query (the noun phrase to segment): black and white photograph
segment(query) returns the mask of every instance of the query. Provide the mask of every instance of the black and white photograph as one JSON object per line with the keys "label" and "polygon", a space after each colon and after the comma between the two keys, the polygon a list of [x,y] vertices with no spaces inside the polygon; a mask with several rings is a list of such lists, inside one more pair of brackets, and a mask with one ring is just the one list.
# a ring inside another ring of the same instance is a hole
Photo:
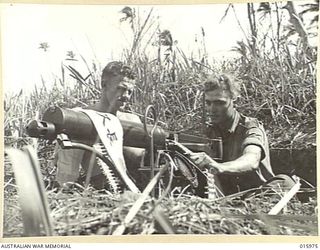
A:
{"label": "black and white photograph", "polygon": [[[223,241],[221,236],[240,237],[245,241],[256,236],[308,236],[310,245],[299,248],[317,248],[316,239],[319,235],[318,218],[316,146],[316,100],[319,0],[300,1],[240,2],[174,4],[92,4],[0,3],[4,146],[3,154],[2,239],[59,237],[104,242],[108,242],[114,236],[147,236],[168,236],[161,240],[174,242],[174,236],[184,236],[185,242],[191,241],[193,235],[205,235],[207,242]],[[61,245],[55,248],[69,248]]]}

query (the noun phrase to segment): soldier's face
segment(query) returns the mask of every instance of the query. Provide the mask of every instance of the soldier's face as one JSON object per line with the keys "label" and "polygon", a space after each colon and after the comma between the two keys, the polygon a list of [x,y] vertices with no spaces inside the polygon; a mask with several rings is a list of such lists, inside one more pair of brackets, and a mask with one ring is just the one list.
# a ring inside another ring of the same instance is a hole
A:
{"label": "soldier's face", "polygon": [[105,93],[109,102],[113,107],[117,109],[124,105],[125,102],[128,102],[132,93],[134,84],[134,80],[129,79],[125,77],[120,76],[116,76],[109,80],[110,81],[105,91]]}
{"label": "soldier's face", "polygon": [[206,92],[205,93],[205,106],[208,117],[210,118],[212,123],[220,124],[226,122],[230,116],[231,117],[232,117],[233,111],[233,101],[229,92],[225,90],[221,89],[217,89]]}

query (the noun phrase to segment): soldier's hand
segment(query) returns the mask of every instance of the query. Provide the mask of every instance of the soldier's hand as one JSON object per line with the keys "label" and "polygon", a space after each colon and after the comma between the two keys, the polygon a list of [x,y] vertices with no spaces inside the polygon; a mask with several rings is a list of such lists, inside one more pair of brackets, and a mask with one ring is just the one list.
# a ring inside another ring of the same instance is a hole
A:
{"label": "soldier's hand", "polygon": [[189,159],[196,165],[201,169],[208,169],[212,172],[211,173],[215,174],[220,172],[219,170],[218,163],[205,153],[204,152],[194,153],[193,152],[188,154]]}

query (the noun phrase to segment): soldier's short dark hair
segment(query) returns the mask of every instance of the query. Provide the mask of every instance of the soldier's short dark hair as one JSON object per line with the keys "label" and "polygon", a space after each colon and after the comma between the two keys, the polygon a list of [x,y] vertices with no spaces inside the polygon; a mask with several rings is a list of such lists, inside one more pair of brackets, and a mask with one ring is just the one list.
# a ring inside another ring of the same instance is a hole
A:
{"label": "soldier's short dark hair", "polygon": [[221,75],[210,75],[204,83],[204,92],[207,92],[212,91],[218,89],[220,89],[228,91],[230,94],[231,98],[237,98],[240,93],[240,87],[238,83],[238,82],[232,80],[231,77],[225,74],[221,74]]}
{"label": "soldier's short dark hair", "polygon": [[107,85],[109,79],[115,76],[121,76],[126,77],[133,80],[135,79],[135,75],[133,70],[127,65],[126,65],[122,62],[118,61],[115,61],[108,63],[104,69],[103,70],[101,78],[101,86],[103,87]]}

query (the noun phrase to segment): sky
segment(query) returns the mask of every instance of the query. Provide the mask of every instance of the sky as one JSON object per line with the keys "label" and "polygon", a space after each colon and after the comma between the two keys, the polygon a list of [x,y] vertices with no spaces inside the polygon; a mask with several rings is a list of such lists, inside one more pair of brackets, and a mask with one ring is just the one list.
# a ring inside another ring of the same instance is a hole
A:
{"label": "sky", "polygon": [[[49,86],[55,77],[61,75],[61,63],[65,62],[67,51],[73,51],[77,56],[82,55],[89,63],[93,60],[97,61],[103,66],[112,60],[121,60],[121,53],[124,48],[130,48],[131,32],[128,23],[119,21],[123,15],[119,11],[125,6],[121,5],[68,5],[0,4],[1,18],[2,80],[5,92],[18,92],[22,88],[28,91],[34,88],[35,84],[41,84],[41,76]],[[223,4],[207,4],[205,5],[161,5],[154,6],[153,14],[160,26],[161,30],[168,29],[173,36],[173,40],[178,40],[177,44],[184,52],[191,53],[195,46],[195,36],[200,37],[201,27],[205,29],[207,50],[210,58],[219,59],[232,56],[231,48],[236,45],[236,41],[244,39],[243,33],[239,27],[232,12],[227,15],[223,22],[219,23],[229,5]],[[246,20],[246,4],[235,4],[237,15],[240,20]],[[141,15],[145,17],[152,6],[135,6],[139,11]],[[38,48],[41,42],[47,42],[49,46],[47,51]],[[75,66],[80,72],[85,70],[85,64],[80,62]]]}

